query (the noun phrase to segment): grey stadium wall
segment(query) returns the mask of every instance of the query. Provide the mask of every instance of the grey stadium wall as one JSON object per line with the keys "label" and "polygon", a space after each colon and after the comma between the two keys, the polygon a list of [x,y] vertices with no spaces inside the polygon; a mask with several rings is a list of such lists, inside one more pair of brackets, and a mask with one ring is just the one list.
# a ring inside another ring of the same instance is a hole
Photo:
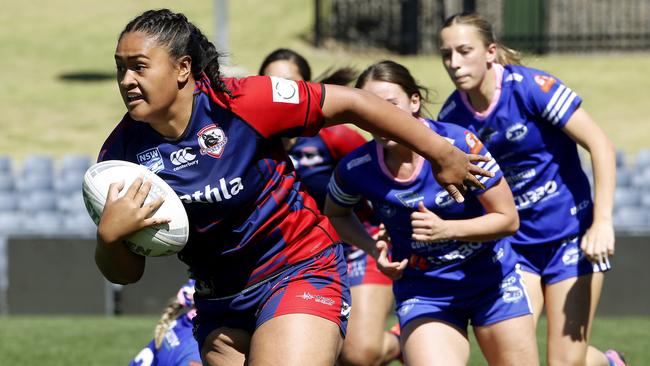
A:
{"label": "grey stadium wall", "polygon": [[[21,237],[8,239],[0,248],[0,260],[4,246],[5,265],[0,267],[0,314],[23,314],[158,314],[187,278],[187,267],[174,256],[148,259],[144,275],[138,283],[116,288],[103,279],[94,262],[94,239]],[[598,315],[650,315],[650,292],[648,288],[650,273],[647,262],[650,257],[650,234],[619,234],[617,235],[616,254],[612,261],[614,269],[607,274],[598,310]]]}

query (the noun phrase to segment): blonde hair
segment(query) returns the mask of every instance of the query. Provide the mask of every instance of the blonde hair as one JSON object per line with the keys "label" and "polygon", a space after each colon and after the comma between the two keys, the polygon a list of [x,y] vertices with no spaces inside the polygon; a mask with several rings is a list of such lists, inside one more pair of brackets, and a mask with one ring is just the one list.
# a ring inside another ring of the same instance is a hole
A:
{"label": "blonde hair", "polygon": [[473,26],[477,31],[481,40],[486,47],[491,44],[495,44],[497,48],[496,62],[503,65],[510,64],[521,65],[523,56],[520,52],[511,48],[507,47],[498,41],[493,31],[492,25],[478,13],[461,13],[449,17],[443,24],[441,30],[449,27],[453,25],[462,25]]}
{"label": "blonde hair", "polygon": [[170,300],[168,305],[163,312],[160,319],[157,324],[154,330],[154,338],[155,348],[159,349],[161,345],[165,335],[169,329],[172,322],[184,309],[184,305],[180,303],[176,297]]}

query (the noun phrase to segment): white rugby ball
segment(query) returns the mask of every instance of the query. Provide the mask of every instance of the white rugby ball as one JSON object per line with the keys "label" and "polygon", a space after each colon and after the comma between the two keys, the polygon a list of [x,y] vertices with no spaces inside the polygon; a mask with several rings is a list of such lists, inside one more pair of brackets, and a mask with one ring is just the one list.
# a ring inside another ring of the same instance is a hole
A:
{"label": "white rugby ball", "polygon": [[152,183],[152,187],[145,201],[145,205],[160,196],[164,196],[164,203],[152,216],[172,219],[170,223],[145,228],[133,234],[126,239],[127,244],[134,253],[151,257],[171,255],[180,251],[187,242],[189,234],[189,224],[187,214],[181,201],[171,187],[161,178],[145,167],[130,162],[117,160],[108,160],[93,165],[85,172],[83,184],[83,199],[88,212],[95,224],[99,224],[108,193],[109,184],[124,180],[124,187],[118,196],[123,196],[134,180],[139,176]]}

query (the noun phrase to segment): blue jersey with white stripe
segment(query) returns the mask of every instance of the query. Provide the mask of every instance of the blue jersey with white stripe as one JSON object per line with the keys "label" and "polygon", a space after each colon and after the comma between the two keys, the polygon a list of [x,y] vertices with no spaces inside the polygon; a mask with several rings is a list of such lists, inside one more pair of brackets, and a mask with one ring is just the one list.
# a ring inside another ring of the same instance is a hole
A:
{"label": "blue jersey with white stripe", "polygon": [[156,349],[154,340],[141,350],[129,364],[129,366],[201,366],[202,364],[199,351],[199,347],[192,334],[193,325],[191,320],[183,313],[175,320],[172,323],[169,330],[165,333],[160,348]]}
{"label": "blue jersey with white stripe", "polygon": [[582,101],[580,97],[558,79],[542,71],[522,66],[510,65],[503,66],[496,64],[497,89],[489,110],[481,114],[474,111],[464,93],[456,91],[449,97],[438,116],[440,120],[455,121],[459,124],[474,131],[499,163],[514,195],[520,218],[520,229],[512,238],[512,244],[538,244],[551,242],[582,233],[592,224],[592,204],[589,182],[581,167],[576,144],[562,129]]}
{"label": "blue jersey with white stripe", "polygon": [[[480,216],[486,213],[477,198],[484,191],[475,190],[468,194],[464,203],[457,203],[433,177],[429,162],[421,157],[415,171],[409,179],[403,180],[398,179],[389,171],[384,162],[383,147],[372,140],[346,156],[338,165],[328,187],[328,193],[331,199],[339,205],[346,207],[352,207],[364,197],[372,203],[377,219],[384,223],[391,239],[393,260],[398,262],[408,257],[409,263],[402,279],[426,278],[429,287],[432,283],[442,288],[451,288],[469,273],[479,273],[498,264],[508,271],[512,270],[514,263],[499,263],[502,259],[510,261],[515,259],[498,257],[499,248],[508,243],[504,240],[476,243],[452,240],[435,243],[415,241],[411,237],[412,233],[411,214],[418,209],[419,202],[423,202],[427,208],[443,219],[466,219]],[[429,127],[465,152],[490,156],[490,154],[472,132],[452,124],[427,121]],[[493,158],[490,162],[478,164],[495,174],[494,178],[480,177],[488,190],[503,177],[497,162]]]}

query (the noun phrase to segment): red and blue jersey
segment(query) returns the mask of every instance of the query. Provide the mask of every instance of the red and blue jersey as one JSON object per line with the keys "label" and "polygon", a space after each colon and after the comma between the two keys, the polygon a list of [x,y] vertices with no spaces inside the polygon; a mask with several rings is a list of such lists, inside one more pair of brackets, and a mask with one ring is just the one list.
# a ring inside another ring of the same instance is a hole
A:
{"label": "red and blue jersey", "polygon": [[558,79],[544,72],[523,66],[494,64],[497,89],[491,105],[484,113],[477,113],[471,106],[465,93],[455,91],[440,110],[439,120],[452,121],[475,131],[500,165],[513,193],[520,218],[520,229],[511,240],[512,244],[538,244],[552,242],[584,233],[592,221],[592,203],[589,182],[581,167],[576,144],[562,129],[582,101],[578,95]]}
{"label": "red and blue jersey", "polygon": [[316,201],[321,211],[324,206],[325,198],[327,194],[327,185],[334,169],[339,160],[358,147],[364,144],[366,140],[361,134],[353,129],[343,125],[337,125],[320,130],[318,135],[311,137],[299,137],[288,151],[297,173],[305,188]]}
{"label": "red and blue jersey", "polygon": [[[471,218],[483,215],[485,211],[476,197],[484,191],[475,189],[462,203],[457,203],[433,177],[429,162],[420,156],[412,176],[406,179],[397,179],[385,164],[383,147],[373,140],[350,154],[340,162],[329,184],[329,195],[334,202],[345,207],[351,207],[364,198],[369,200],[378,219],[384,224],[391,238],[393,261],[410,260],[401,280],[396,282],[395,290],[399,292],[415,279],[425,279],[426,286],[433,284],[442,288],[452,288],[469,273],[480,273],[496,266],[503,267],[504,272],[499,269],[493,271],[498,278],[512,269],[514,258],[497,257],[494,253],[504,252],[500,248],[508,243],[505,239],[481,243],[476,243],[454,240],[432,243],[412,240],[411,214],[417,210],[420,202],[441,218],[450,220]],[[490,156],[490,154],[472,132],[455,125],[431,121],[425,121],[430,128],[465,152]],[[488,190],[503,177],[498,164],[494,159],[478,164],[482,167],[496,174],[493,178],[478,177]]]}
{"label": "red and blue jersey", "polygon": [[100,161],[114,159],[130,161],[147,167],[166,181],[182,200],[190,221],[190,235],[188,243],[178,257],[190,266],[191,275],[195,278],[211,282],[221,295],[235,293],[274,274],[291,265],[312,257],[340,240],[327,218],[321,215],[314,200],[303,190],[279,137],[314,136],[324,123],[322,108],[325,88],[320,84],[258,76],[241,79],[223,79],[231,95],[213,90],[208,78],[204,77],[196,83],[192,116],[185,131],[178,139],[171,141],[160,135],[146,123],[134,121],[127,114],[104,143],[99,156]]}

